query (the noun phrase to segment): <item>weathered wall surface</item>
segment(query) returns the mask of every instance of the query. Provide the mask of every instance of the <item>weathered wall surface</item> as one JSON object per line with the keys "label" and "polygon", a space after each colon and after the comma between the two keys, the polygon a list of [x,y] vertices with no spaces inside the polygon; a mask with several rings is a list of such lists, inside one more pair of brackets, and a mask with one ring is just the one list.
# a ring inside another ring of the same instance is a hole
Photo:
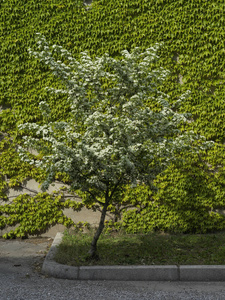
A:
{"label": "weathered wall surface", "polygon": [[[87,222],[94,226],[96,226],[98,223],[100,219],[100,212],[94,212],[91,210],[86,209],[88,208],[84,208],[79,212],[75,212],[71,209],[65,209],[64,211],[65,215],[71,218],[75,223],[82,222]],[[35,180],[31,179],[32,180],[25,181],[22,186],[22,188],[13,189],[13,188],[9,189],[7,195],[9,199],[9,201],[11,201],[21,194],[28,194],[32,196],[34,196],[38,193],[42,191],[39,185]],[[57,232],[63,232],[66,228],[66,227],[60,224],[58,224],[49,229],[45,234],[41,234],[44,236],[54,237]],[[58,191],[63,185],[60,183],[56,182],[54,186],[52,185],[49,187],[48,192],[50,193],[54,191]],[[0,236],[1,236],[5,233],[9,232],[13,227],[7,227],[6,229],[2,230],[0,230]],[[70,197],[70,198],[75,200],[76,201],[81,201],[81,200],[78,196],[76,197],[72,196],[68,194],[65,194],[65,197]],[[4,203],[0,198],[0,205]]]}

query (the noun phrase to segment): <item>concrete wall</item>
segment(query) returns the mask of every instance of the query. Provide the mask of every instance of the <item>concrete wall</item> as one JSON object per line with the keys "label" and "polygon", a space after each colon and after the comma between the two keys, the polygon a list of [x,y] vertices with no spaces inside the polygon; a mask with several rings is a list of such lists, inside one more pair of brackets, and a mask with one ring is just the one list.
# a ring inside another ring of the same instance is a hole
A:
{"label": "concrete wall", "polygon": [[[100,212],[94,212],[91,210],[86,209],[88,208],[84,208],[79,212],[75,212],[71,209],[65,209],[64,211],[65,215],[69,217],[75,222],[87,222],[91,224],[93,226],[97,226],[100,220]],[[7,204],[21,194],[28,194],[34,197],[37,193],[41,192],[41,189],[38,183],[33,179],[26,181],[25,180],[20,188],[10,188],[7,194],[9,201],[7,201]],[[55,237],[56,233],[58,232],[62,232],[66,229],[64,225],[58,224],[49,229],[50,230],[46,233],[41,235],[44,236]],[[51,185],[48,190],[48,192],[58,191],[63,185],[59,182],[55,182],[55,186]],[[67,197],[76,201],[83,201],[78,196],[74,196],[66,193],[64,195]],[[0,230],[0,236],[1,236],[5,233],[10,231],[14,227],[7,227],[6,229],[2,230]],[[0,205],[5,203],[1,198],[0,200]]]}

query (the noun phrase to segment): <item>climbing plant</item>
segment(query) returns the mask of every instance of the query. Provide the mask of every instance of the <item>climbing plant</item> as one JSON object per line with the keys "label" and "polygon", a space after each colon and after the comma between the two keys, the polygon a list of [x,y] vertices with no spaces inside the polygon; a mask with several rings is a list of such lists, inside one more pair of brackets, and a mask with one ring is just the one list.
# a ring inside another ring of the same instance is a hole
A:
{"label": "climbing plant", "polygon": [[[43,87],[50,86],[63,89],[62,83],[57,80],[48,68],[29,56],[28,49],[35,46],[35,32],[43,33],[51,44],[58,44],[71,52],[74,58],[79,58],[81,51],[88,50],[92,58],[106,53],[115,58],[119,58],[121,50],[127,49],[129,51],[139,46],[143,51],[156,43],[164,42],[164,46],[159,51],[160,59],[158,65],[170,70],[170,74],[159,89],[169,95],[171,103],[176,101],[183,92],[191,90],[190,97],[183,103],[179,111],[192,113],[193,121],[183,126],[183,130],[187,128],[216,142],[215,147],[198,157],[190,156],[188,166],[175,166],[167,171],[167,176],[159,176],[158,181],[161,193],[151,197],[158,203],[153,210],[162,209],[166,215],[170,214],[173,205],[176,212],[190,208],[189,212],[194,218],[186,218],[187,222],[197,224],[198,208],[191,205],[195,202],[206,211],[203,220],[209,218],[210,225],[201,226],[209,229],[216,226],[213,220],[218,218],[221,225],[223,216],[217,212],[224,207],[224,130],[224,103],[225,87],[224,80],[225,48],[224,16],[225,8],[223,0],[204,1],[200,0],[94,0],[87,10],[82,0],[31,0],[27,1],[17,0],[2,0],[0,4],[0,62],[0,104],[1,108],[0,119],[0,194],[7,202],[7,192],[10,187],[17,187],[27,178],[34,178],[41,183],[44,179],[44,174],[26,163],[18,163],[17,147],[21,142],[21,134],[16,127],[26,122],[35,122],[42,125],[43,119],[38,108],[38,102],[48,100],[53,118],[57,120],[67,120],[69,108],[64,94],[49,94]],[[137,199],[146,198],[141,191]],[[181,213],[176,216],[181,219]],[[143,212],[143,225],[145,216]]]}

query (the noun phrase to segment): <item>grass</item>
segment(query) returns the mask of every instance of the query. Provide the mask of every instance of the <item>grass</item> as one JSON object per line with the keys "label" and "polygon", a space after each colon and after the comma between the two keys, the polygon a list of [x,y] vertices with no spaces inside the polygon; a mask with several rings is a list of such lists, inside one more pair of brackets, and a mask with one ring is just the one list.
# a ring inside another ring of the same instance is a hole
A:
{"label": "grass", "polygon": [[58,263],[74,266],[87,265],[156,265],[223,265],[225,261],[225,232],[210,234],[164,234],[160,233],[138,234],[112,233],[108,234],[102,234],[98,242],[98,252],[100,259],[97,261],[91,261],[87,259],[87,255],[92,238],[92,232],[84,233],[72,233],[65,232],[62,242],[59,246],[55,258]]}

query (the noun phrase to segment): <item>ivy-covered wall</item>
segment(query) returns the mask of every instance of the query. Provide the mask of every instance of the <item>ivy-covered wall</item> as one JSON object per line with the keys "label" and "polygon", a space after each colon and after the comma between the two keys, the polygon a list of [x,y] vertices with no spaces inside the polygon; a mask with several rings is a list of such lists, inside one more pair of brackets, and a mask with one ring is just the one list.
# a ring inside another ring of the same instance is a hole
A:
{"label": "ivy-covered wall", "polygon": [[[170,75],[161,88],[166,93],[170,95],[171,103],[186,90],[191,90],[191,96],[186,100],[181,109],[192,113],[194,122],[189,124],[190,129],[216,142],[215,148],[199,157],[190,156],[183,166],[174,166],[157,180],[161,191],[151,202],[165,224],[184,222],[192,226],[185,225],[187,230],[221,228],[225,226],[224,217],[212,212],[216,209],[224,207],[224,162],[225,122],[225,77],[224,73],[225,57],[225,5],[224,0],[105,0],[94,0],[88,10],[81,0],[1,0],[0,6],[0,105],[3,109],[0,114],[0,197],[6,198],[7,187],[19,185],[22,180],[28,177],[34,178],[40,182],[44,175],[30,166],[20,162],[16,150],[16,144],[20,143],[21,137],[16,125],[30,121],[41,122],[42,118],[38,109],[38,103],[44,99],[49,101],[55,119],[66,119],[68,110],[62,95],[50,95],[43,89],[47,86],[60,86],[49,70],[28,54],[28,48],[36,48],[35,33],[41,32],[51,44],[58,44],[70,51],[74,57],[79,57],[80,51],[89,50],[92,56],[101,55],[106,52],[115,57],[119,56],[121,50],[125,49],[130,50],[137,46],[145,49],[159,41],[164,43],[159,53],[161,58],[159,64],[170,71]],[[138,210],[139,227],[158,228],[152,222],[152,217],[146,217],[151,209],[147,201],[141,214]],[[136,218],[137,212],[124,221],[129,223]],[[143,199],[141,191],[135,196]],[[196,221],[198,216],[202,216],[200,221]]]}

